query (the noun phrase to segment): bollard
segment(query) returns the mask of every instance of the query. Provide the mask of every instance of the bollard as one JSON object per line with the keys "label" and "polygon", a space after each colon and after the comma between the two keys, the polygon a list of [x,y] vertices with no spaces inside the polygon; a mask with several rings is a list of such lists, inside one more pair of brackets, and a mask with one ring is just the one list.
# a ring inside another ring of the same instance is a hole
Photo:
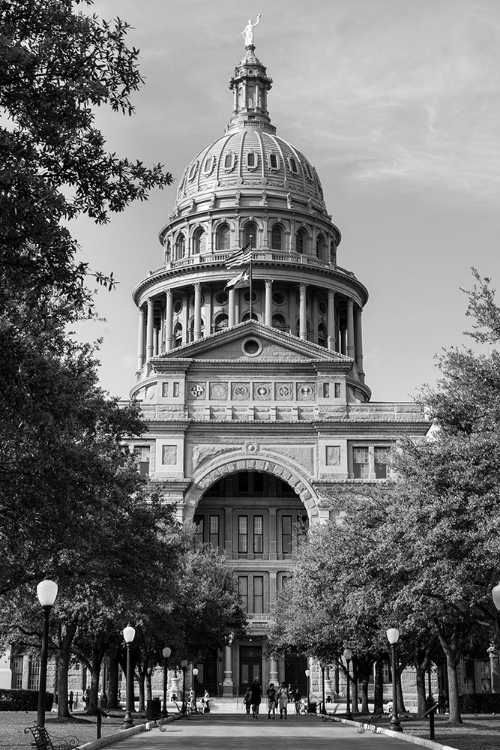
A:
{"label": "bollard", "polygon": [[424,717],[429,716],[429,727],[430,739],[433,740],[435,739],[435,735],[434,718],[435,713],[438,708],[438,704],[434,703],[424,714]]}

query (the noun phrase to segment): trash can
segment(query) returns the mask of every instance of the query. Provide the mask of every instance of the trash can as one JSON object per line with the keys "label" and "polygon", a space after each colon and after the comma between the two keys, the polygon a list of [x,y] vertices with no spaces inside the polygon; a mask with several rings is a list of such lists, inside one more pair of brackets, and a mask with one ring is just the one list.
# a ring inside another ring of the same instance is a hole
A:
{"label": "trash can", "polygon": [[159,698],[154,698],[147,701],[146,711],[146,715],[148,720],[156,720],[161,718],[161,702]]}
{"label": "trash can", "polygon": [[317,712],[317,703],[312,701],[309,703],[308,712],[310,714],[316,714]]}

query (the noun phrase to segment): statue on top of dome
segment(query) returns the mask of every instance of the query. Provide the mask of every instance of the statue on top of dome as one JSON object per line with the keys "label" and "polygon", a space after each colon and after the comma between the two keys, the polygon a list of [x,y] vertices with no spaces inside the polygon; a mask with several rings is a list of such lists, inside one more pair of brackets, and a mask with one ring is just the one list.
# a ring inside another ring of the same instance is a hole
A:
{"label": "statue on top of dome", "polygon": [[254,40],[253,29],[259,22],[260,18],[262,14],[258,14],[255,24],[252,24],[251,19],[248,20],[248,23],[244,30],[241,33],[244,38],[245,44],[246,47],[254,44]]}

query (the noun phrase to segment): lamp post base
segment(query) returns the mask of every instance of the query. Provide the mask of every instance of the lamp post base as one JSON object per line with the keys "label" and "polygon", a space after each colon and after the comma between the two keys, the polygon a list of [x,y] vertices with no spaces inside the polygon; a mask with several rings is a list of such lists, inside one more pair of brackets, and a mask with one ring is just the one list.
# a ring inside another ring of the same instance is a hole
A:
{"label": "lamp post base", "polygon": [[134,726],[134,722],[130,713],[131,712],[127,712],[125,715],[123,723],[121,727],[123,729],[128,729]]}
{"label": "lamp post base", "polygon": [[402,726],[401,725],[398,720],[393,721],[392,718],[389,725],[389,728],[393,731],[398,732],[402,732],[404,731]]}

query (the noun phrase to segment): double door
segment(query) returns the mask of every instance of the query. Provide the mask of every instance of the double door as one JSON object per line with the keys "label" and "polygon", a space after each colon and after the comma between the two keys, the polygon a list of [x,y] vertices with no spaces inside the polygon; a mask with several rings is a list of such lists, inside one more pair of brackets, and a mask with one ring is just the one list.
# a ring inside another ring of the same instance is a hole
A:
{"label": "double door", "polygon": [[262,647],[259,645],[253,645],[251,646],[240,646],[240,668],[239,691],[240,695],[244,695],[247,689],[256,677],[262,685]]}

